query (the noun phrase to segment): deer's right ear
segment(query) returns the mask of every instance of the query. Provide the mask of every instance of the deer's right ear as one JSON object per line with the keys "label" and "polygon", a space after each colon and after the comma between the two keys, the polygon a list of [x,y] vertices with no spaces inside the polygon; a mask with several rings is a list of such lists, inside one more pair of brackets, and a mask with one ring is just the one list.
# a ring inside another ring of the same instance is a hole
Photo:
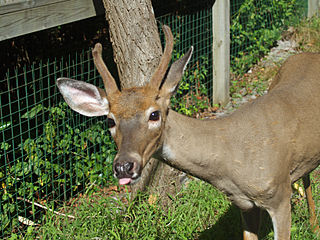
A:
{"label": "deer's right ear", "polygon": [[173,63],[162,86],[160,90],[161,91],[161,95],[164,96],[171,97],[171,96],[177,89],[182,77],[187,64],[191,58],[193,51],[193,47],[191,47],[185,55],[178,60]]}
{"label": "deer's right ear", "polygon": [[93,85],[85,82],[66,78],[58,78],[57,81],[57,85],[63,97],[69,106],[75,111],[83,115],[88,116],[98,116],[107,115],[109,112],[109,104],[104,90]]}

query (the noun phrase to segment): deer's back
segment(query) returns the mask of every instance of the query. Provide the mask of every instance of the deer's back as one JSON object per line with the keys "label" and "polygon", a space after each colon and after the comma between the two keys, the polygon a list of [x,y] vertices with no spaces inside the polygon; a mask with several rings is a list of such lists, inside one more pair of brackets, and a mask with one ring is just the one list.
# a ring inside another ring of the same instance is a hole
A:
{"label": "deer's back", "polygon": [[274,152],[270,153],[275,159],[275,166],[282,167],[282,163],[278,161],[284,161],[283,166],[289,166],[291,181],[295,181],[319,165],[320,161],[320,54],[314,53],[303,53],[291,57],[285,62],[279,71],[275,79],[276,84],[272,86],[270,92],[256,104],[256,107],[258,115],[252,117],[262,124],[258,124],[261,128],[268,132],[266,135],[270,137],[268,141],[274,141],[274,146],[269,150]]}
{"label": "deer's back", "polygon": [[276,83],[268,94],[256,100],[245,105],[235,112],[229,119],[231,125],[237,125],[232,128],[240,128],[232,135],[233,143],[233,148],[235,152],[239,152],[241,161],[248,163],[248,169],[263,169],[258,177],[268,177],[279,178],[285,175],[290,175],[291,181],[295,181],[319,165],[320,161],[320,54],[308,53],[303,53],[291,57],[284,63],[276,77]]}
{"label": "deer's back", "polygon": [[279,95],[279,101],[285,102],[292,114],[288,115],[294,119],[292,120],[296,128],[291,131],[292,135],[291,142],[292,149],[291,152],[292,156],[291,161],[291,179],[293,182],[318,166],[320,162],[320,77],[320,53],[303,53],[298,55],[293,56],[288,59],[280,70],[277,78],[280,78],[278,83],[270,92],[275,91],[274,95]]}

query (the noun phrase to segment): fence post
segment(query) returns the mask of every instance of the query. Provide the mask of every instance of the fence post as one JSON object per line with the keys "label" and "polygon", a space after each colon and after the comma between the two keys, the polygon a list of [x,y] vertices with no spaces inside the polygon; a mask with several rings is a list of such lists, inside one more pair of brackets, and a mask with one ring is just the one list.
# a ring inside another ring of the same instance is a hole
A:
{"label": "fence post", "polygon": [[212,10],[213,32],[213,97],[213,104],[221,104],[222,106],[226,105],[229,101],[229,93],[230,71],[230,0],[216,0],[213,6]]}
{"label": "fence post", "polygon": [[308,0],[308,18],[309,18],[316,14],[319,14],[320,2],[320,0]]}

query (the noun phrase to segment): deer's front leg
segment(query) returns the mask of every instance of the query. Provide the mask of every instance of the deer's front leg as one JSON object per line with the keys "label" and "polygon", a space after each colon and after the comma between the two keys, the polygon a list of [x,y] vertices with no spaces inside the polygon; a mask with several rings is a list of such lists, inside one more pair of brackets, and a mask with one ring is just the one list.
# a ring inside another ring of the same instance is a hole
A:
{"label": "deer's front leg", "polygon": [[244,228],[243,235],[243,239],[246,240],[258,240],[258,234],[260,226],[261,210],[261,209],[255,206],[251,209],[246,211],[242,211],[242,217]]}
{"label": "deer's front leg", "polygon": [[290,205],[291,190],[290,186],[278,191],[278,196],[271,200],[272,202],[267,209],[268,212],[271,217],[273,225],[274,233],[274,239],[277,240],[290,240],[291,220],[291,203]]}

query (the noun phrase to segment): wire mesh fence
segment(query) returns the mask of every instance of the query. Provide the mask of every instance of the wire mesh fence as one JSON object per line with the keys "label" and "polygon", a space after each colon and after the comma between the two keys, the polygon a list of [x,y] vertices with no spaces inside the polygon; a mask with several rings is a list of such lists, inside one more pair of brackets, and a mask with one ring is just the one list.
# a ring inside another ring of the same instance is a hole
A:
{"label": "wire mesh fence", "polygon": [[160,17],[158,21],[171,27],[173,33],[175,38],[175,44],[173,54],[173,60],[180,58],[192,45],[194,48],[194,52],[186,70],[186,73],[180,84],[180,87],[175,97],[172,101],[172,107],[182,113],[193,117],[197,111],[205,111],[210,105],[210,99],[212,87],[209,79],[212,79],[212,13],[211,9],[204,9],[193,14],[183,15],[168,15]]}
{"label": "wire mesh fence", "polygon": [[[35,202],[52,209],[77,194],[84,191],[92,184],[103,185],[112,179],[112,161],[116,148],[107,131],[106,122],[101,118],[87,118],[71,111],[62,100],[55,84],[57,78],[61,76],[89,82],[99,86],[104,86],[94,66],[90,49],[69,57],[36,63],[22,69],[7,72],[6,76],[0,80],[0,184],[0,238],[7,238],[13,233],[22,233],[25,228],[33,224],[40,224],[45,210],[34,205]],[[302,17],[305,12],[306,1],[241,0],[243,1],[231,1],[231,69],[236,74],[241,74],[249,69],[275,42],[280,36],[282,27],[288,25],[296,17]],[[172,100],[173,107],[184,114],[192,116],[198,111],[206,111],[211,107],[212,51],[212,9],[208,8],[193,13],[182,15],[168,15],[158,18],[159,22],[169,25],[172,29],[176,42],[172,59],[177,59],[193,44],[195,51],[186,74],[182,81],[177,97]]]}

